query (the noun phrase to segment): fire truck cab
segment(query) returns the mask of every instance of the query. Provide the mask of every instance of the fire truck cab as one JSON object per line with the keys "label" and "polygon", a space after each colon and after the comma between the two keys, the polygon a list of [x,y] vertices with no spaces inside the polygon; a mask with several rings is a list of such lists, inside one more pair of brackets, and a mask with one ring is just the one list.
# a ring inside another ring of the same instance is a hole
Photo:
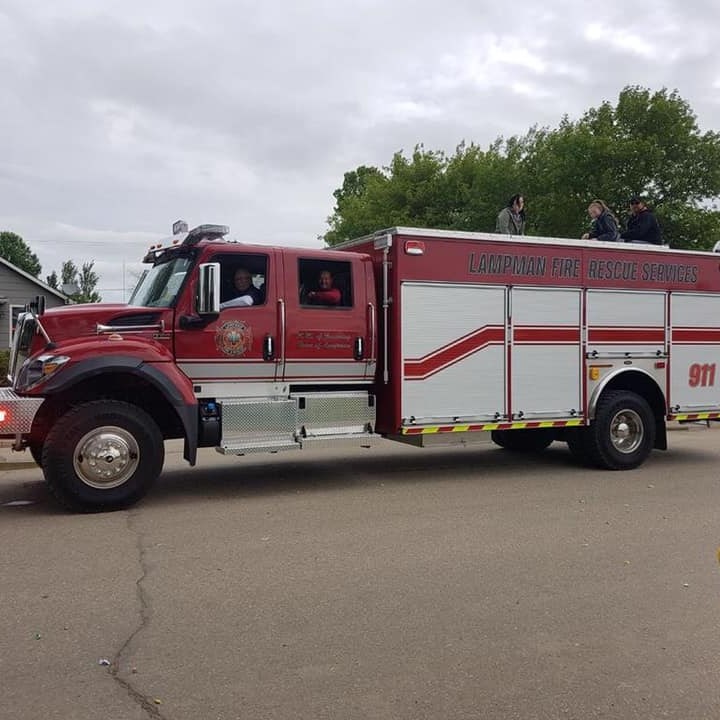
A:
{"label": "fire truck cab", "polygon": [[647,246],[406,228],[385,230],[332,249],[306,250],[226,241],[227,227],[206,225],[191,230],[177,222],[169,242],[151,248],[145,260],[149,264],[127,305],[74,305],[46,311],[38,301],[20,318],[10,354],[11,389],[0,390],[0,436],[14,438],[16,449],[30,449],[58,500],[74,510],[122,508],[140,499],[163,469],[164,439],[184,438],[186,460],[195,465],[198,447],[215,447],[220,453],[241,455],[346,443],[369,445],[380,436],[416,445],[471,442],[489,436],[508,451],[536,452],[561,439],[581,462],[608,469],[629,469],[640,465],[654,448],[666,449],[666,420],[720,419],[720,392],[716,384],[720,275],[717,255]]}

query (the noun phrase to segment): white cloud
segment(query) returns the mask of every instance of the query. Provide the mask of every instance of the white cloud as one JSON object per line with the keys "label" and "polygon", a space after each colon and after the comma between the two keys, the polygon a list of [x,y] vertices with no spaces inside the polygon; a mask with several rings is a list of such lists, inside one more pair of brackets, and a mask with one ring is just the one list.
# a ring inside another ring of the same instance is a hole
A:
{"label": "white cloud", "polygon": [[720,20],[720,7],[708,0],[685,6],[671,0],[657,0],[651,12],[631,14],[622,0],[610,0],[591,9],[573,0],[519,1],[510,6],[486,0],[448,0],[440,6],[427,0],[312,0],[263,4],[248,0],[194,0],[180,4],[170,1],[106,0],[101,5],[91,0],[5,0],[0,15],[0,74],[3,102],[0,130],[0,226],[21,233],[37,251],[47,272],[67,257],[96,260],[105,287],[120,287],[120,268],[138,260],[149,240],[165,235],[175,219],[230,224],[235,237],[256,242],[316,245],[344,172],[359,164],[386,165],[394,151],[423,142],[426,147],[451,150],[463,139],[484,144],[501,135],[521,133],[534,124],[555,124],[565,112],[572,116],[615,96],[627,84],[677,88],[698,112],[702,127],[720,126],[717,69],[720,59],[714,36]]}
{"label": "white cloud", "polygon": [[663,52],[664,48],[657,43],[657,38],[645,38],[639,33],[634,33],[623,29],[610,27],[602,23],[592,23],[586,27],[584,35],[587,40],[591,42],[601,44],[608,48],[649,59],[658,59],[664,56]]}

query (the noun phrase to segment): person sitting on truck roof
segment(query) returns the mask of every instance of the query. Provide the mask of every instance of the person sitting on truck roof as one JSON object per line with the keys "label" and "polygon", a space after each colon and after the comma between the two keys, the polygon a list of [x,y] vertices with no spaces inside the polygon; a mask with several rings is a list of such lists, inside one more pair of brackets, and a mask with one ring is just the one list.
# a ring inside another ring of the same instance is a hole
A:
{"label": "person sitting on truck roof", "polygon": [[318,280],[318,290],[308,292],[307,296],[307,300],[310,304],[321,305],[340,305],[342,302],[342,294],[340,289],[333,286],[333,274],[328,270],[324,270],[320,272]]}
{"label": "person sitting on truck roof", "polygon": [[627,223],[627,229],[620,235],[625,242],[662,245],[661,229],[655,216],[652,211],[648,208],[644,199],[638,196],[634,196],[630,201],[631,214]]}
{"label": "person sitting on truck roof", "polygon": [[524,208],[524,197],[520,194],[516,194],[511,197],[506,207],[501,210],[497,217],[496,228],[496,232],[500,234],[513,235],[525,235],[526,216]]}
{"label": "person sitting on truck roof", "polygon": [[618,224],[616,219],[604,201],[600,200],[595,200],[588,206],[588,214],[593,218],[591,231],[583,235],[581,239],[595,239],[606,242],[616,242],[620,241],[620,234],[618,228]]}
{"label": "person sitting on truck roof", "polygon": [[254,286],[251,273],[245,267],[240,267],[235,270],[233,277],[233,290],[235,297],[220,304],[220,310],[231,307],[249,306],[262,304],[263,300],[262,292]]}

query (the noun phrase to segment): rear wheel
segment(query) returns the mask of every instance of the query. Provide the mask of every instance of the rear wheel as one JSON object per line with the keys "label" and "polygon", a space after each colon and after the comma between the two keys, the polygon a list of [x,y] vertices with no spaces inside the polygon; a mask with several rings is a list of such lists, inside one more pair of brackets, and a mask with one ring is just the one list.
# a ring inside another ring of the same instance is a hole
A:
{"label": "rear wheel", "polygon": [[589,458],[586,446],[587,442],[588,428],[582,427],[580,428],[573,428],[566,430],[564,435],[571,455],[576,462],[582,465],[588,465],[593,464]]}
{"label": "rear wheel", "polygon": [[654,447],[656,428],[654,415],[648,403],[639,395],[626,391],[610,391],[602,396],[596,410],[595,422],[588,428],[584,445],[589,459],[599,467],[610,470],[629,470],[637,467],[645,461]]}
{"label": "rear wheel", "polygon": [[116,401],[94,401],[73,408],[56,421],[48,434],[43,448],[42,463],[46,480],[51,491],[62,504],[70,509],[84,511],[112,510],[126,507],[136,502],[146,493],[161,471],[164,459],[163,437],[153,419],[143,410],[128,403]]}
{"label": "rear wheel", "polygon": [[555,431],[548,429],[524,429],[520,430],[498,430],[492,431],[491,436],[494,443],[505,449],[515,452],[537,453],[546,449],[555,440]]}

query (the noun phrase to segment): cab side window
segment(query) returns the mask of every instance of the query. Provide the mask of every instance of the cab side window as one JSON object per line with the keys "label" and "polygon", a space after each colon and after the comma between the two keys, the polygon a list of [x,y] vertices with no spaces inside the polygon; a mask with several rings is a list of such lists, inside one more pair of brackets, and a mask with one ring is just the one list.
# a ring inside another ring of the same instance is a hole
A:
{"label": "cab side window", "polygon": [[221,311],[227,308],[259,306],[266,303],[268,258],[266,255],[248,254],[237,254],[219,255],[213,259],[221,265]]}
{"label": "cab side window", "polygon": [[318,259],[300,259],[298,271],[299,283],[299,302],[302,307],[311,308],[351,308],[353,303],[352,267],[350,262],[336,261],[325,261]]}

